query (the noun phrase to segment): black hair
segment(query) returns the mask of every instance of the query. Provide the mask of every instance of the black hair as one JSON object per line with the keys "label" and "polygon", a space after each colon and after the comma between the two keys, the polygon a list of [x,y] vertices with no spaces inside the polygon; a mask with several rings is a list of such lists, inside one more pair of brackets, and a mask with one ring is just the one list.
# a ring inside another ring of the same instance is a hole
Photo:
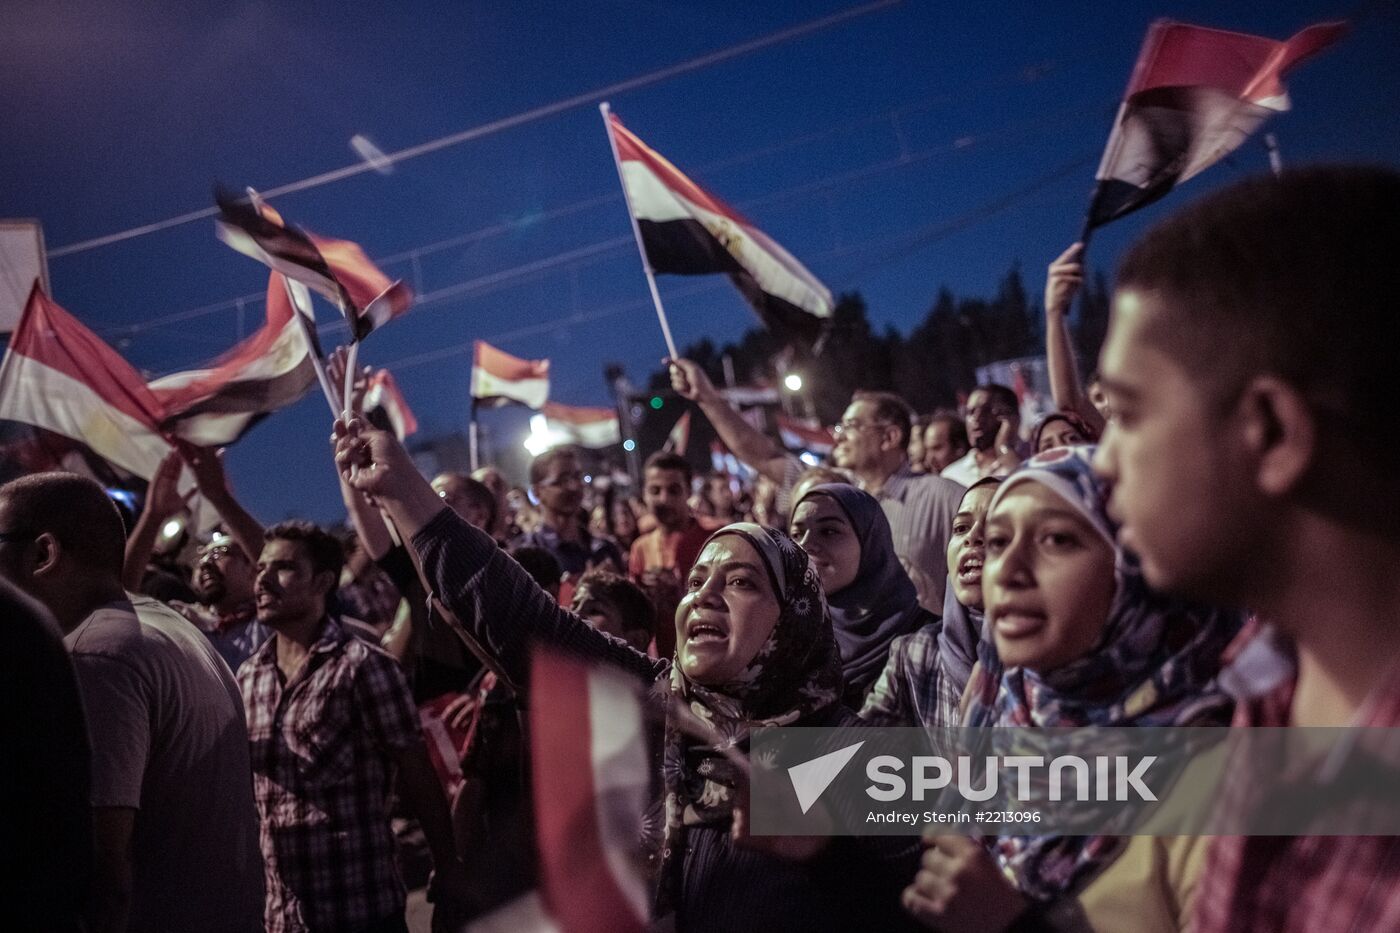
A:
{"label": "black hair", "polygon": [[265,529],[264,542],[279,540],[296,542],[301,545],[311,566],[313,574],[330,573],[334,581],[332,591],[337,586],[345,561],[345,551],[340,541],[333,535],[310,522],[301,520],[287,520]]}
{"label": "black hair", "polygon": [[509,553],[543,590],[552,591],[561,584],[563,573],[562,567],[556,557],[545,548],[527,545],[514,548]]}
{"label": "black hair", "polygon": [[889,423],[899,429],[901,446],[907,447],[911,431],[912,419],[912,409],[902,397],[892,392],[867,390],[857,390],[852,397],[852,402],[867,401],[873,403],[875,419]]}
{"label": "black hair", "polygon": [[590,596],[615,607],[621,618],[624,632],[638,631],[650,634],[653,630],[655,622],[655,608],[643,590],[628,579],[605,569],[595,569],[585,574],[579,581],[577,592],[581,592],[586,588]]}
{"label": "black hair", "polygon": [[548,476],[553,465],[561,459],[570,458],[577,460],[579,456],[578,451],[575,447],[566,445],[549,449],[533,459],[529,468],[529,480],[532,485],[538,485]]}
{"label": "black hair", "polygon": [[15,479],[0,487],[0,499],[7,503],[10,527],[1,530],[39,537],[40,533],[49,533],[57,540],[65,552],[73,556],[79,564],[94,571],[118,577],[122,574],[125,554],[125,530],[117,507],[97,482],[77,474],[57,471],[33,474]]}
{"label": "black hair", "polygon": [[693,468],[685,458],[675,453],[663,450],[651,454],[645,462],[644,471],[654,469],[680,472],[684,475],[687,488],[692,484],[694,476]]}

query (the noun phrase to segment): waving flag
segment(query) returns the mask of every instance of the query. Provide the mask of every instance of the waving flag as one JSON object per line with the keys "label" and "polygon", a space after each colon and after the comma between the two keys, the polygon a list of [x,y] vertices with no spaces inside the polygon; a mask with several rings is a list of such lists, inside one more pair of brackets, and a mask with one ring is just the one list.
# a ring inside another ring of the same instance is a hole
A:
{"label": "waving flag", "polygon": [[504,404],[513,400],[534,409],[543,408],[549,394],[549,360],[524,360],[506,353],[478,339],[475,343],[471,381],[471,396],[477,404],[486,403],[487,407]]}
{"label": "waving flag", "polygon": [[594,667],[570,657],[539,648],[532,661],[530,732],[537,840],[547,913],[565,933],[640,933],[647,928],[649,895],[642,871],[641,822],[650,800],[650,772],[639,689],[620,671]]}
{"label": "waving flag", "polygon": [[620,424],[617,412],[612,408],[568,406],[547,401],[542,407],[541,411],[546,420],[549,432],[557,438],[557,443],[572,444],[589,448],[602,448],[621,442]]}
{"label": "waving flag", "polygon": [[1300,62],[1336,42],[1347,31],[1344,22],[1310,26],[1284,42],[1162,20],[1150,27],[1096,176],[1098,180],[1086,227],[1094,228],[1162,198],[1178,184],[1203,171],[1240,146],[1270,115],[1290,108],[1282,78]]}
{"label": "waving flag", "polygon": [[687,409],[676,421],[663,446],[663,450],[682,456],[686,453],[690,432],[690,426],[691,412]]}
{"label": "waving flag", "polygon": [[282,274],[273,271],[269,279],[265,325],[206,368],[172,374],[149,383],[164,413],[161,430],[201,446],[231,444],[269,413],[297,402],[312,387],[316,378],[310,355],[295,318]]}
{"label": "waving flag", "polygon": [[696,184],[625,128],[615,115],[608,114],[608,125],[615,141],[624,187],[653,272],[685,275],[727,273],[770,331],[792,333],[809,341],[818,339],[833,312],[832,293],[790,254],[732,208]]}
{"label": "waving flag", "polygon": [[834,448],[834,439],[830,431],[823,427],[805,424],[795,419],[780,414],[775,417],[783,445],[790,450],[805,450],[820,456],[830,456]]}
{"label": "waving flag", "polygon": [[417,421],[388,369],[379,369],[372,376],[363,402],[364,412],[368,420],[375,425],[392,431],[401,441],[417,431]]}
{"label": "waving flag", "polygon": [[221,188],[215,196],[222,215],[215,225],[218,237],[232,248],[309,287],[335,304],[347,317],[354,341],[361,340],[377,327],[406,312],[412,303],[412,291],[401,281],[391,282],[353,242],[317,236],[286,223],[277,212],[265,205],[258,207]]}

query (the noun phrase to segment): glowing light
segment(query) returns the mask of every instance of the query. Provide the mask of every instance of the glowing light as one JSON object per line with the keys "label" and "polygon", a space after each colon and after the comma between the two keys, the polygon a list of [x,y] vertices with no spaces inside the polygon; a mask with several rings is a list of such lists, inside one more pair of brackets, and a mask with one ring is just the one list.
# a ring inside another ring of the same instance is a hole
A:
{"label": "glowing light", "polygon": [[166,522],[162,528],[162,533],[165,538],[172,539],[180,535],[183,529],[183,523],[177,519],[171,519]]}
{"label": "glowing light", "polygon": [[550,429],[546,417],[541,414],[535,414],[530,417],[530,433],[523,442],[525,448],[533,456],[538,456],[566,439],[562,435]]}
{"label": "glowing light", "polygon": [[664,402],[660,396],[653,396],[650,400],[649,404],[652,409],[657,410],[662,409]]}
{"label": "glowing light", "polygon": [[636,445],[635,441],[631,439],[628,439],[623,442],[623,449],[627,452],[631,452],[636,449]]}
{"label": "glowing light", "polygon": [[801,376],[796,373],[789,373],[784,379],[784,385],[789,391],[796,392],[801,390],[803,383]]}

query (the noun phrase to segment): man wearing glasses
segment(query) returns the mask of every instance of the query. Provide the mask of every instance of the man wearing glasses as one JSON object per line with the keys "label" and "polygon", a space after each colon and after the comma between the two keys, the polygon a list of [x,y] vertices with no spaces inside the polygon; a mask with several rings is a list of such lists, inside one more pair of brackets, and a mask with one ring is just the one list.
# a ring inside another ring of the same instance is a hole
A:
{"label": "man wearing glasses", "polygon": [[561,604],[567,605],[579,578],[590,569],[604,567],[620,574],[626,569],[621,553],[612,541],[590,534],[586,515],[582,510],[585,486],[584,475],[577,453],[569,447],[558,447],[539,455],[532,462],[529,471],[531,490],[541,505],[542,523],[537,530],[524,534],[512,542],[512,547],[533,546],[548,550],[558,561],[566,576],[560,598]]}
{"label": "man wearing glasses", "polygon": [[253,592],[254,571],[251,562],[232,538],[224,534],[218,534],[200,550],[192,581],[199,598],[197,603],[171,601],[170,606],[197,626],[206,636],[233,672],[271,636],[271,630],[257,620]]}
{"label": "man wearing glasses", "polygon": [[[918,589],[920,604],[941,616],[946,580],[945,553],[953,522],[964,486],[941,476],[914,474],[906,456],[912,420],[909,406],[892,392],[857,392],[834,430],[836,444],[833,454],[835,465],[852,473],[859,487],[879,499],[891,525],[896,553]],[[792,486],[804,467],[798,459],[751,425],[719,393],[701,367],[690,360],[671,360],[672,386],[678,394],[698,404],[725,443],[739,459],[780,485],[779,510],[786,512]]]}

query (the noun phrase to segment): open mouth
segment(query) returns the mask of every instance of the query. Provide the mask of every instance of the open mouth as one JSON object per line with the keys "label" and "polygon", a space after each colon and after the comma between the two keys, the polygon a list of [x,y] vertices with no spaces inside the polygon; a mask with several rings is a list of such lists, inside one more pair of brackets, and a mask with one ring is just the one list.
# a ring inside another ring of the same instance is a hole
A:
{"label": "open mouth", "polygon": [[958,580],[965,585],[981,584],[984,558],[973,556],[962,558],[958,566]]}
{"label": "open mouth", "polygon": [[1025,610],[1003,610],[996,614],[994,628],[996,634],[1009,639],[1024,638],[1040,632],[1048,622],[1047,618],[1043,613]]}
{"label": "open mouth", "polygon": [[689,625],[687,631],[687,643],[693,646],[714,643],[722,643],[727,642],[728,634],[722,627],[714,623],[702,621],[696,621]]}

